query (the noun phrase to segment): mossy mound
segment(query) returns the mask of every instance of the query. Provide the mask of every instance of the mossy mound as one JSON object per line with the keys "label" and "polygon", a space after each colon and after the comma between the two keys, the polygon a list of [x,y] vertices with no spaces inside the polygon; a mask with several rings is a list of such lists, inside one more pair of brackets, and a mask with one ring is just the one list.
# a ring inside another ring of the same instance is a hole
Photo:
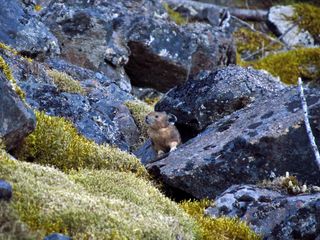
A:
{"label": "mossy mound", "polygon": [[130,173],[116,172],[108,170],[91,170],[75,171],[68,175],[56,169],[35,164],[9,159],[3,151],[0,157],[0,175],[13,185],[14,194],[10,206],[17,214],[22,222],[27,224],[31,231],[37,231],[42,238],[46,235],[56,231],[70,236],[75,239],[194,239],[195,222],[176,204],[165,197],[146,180],[137,178],[135,174]]}
{"label": "mossy mound", "polygon": [[140,136],[139,143],[133,148],[136,148],[143,144],[148,138],[147,129],[147,127],[145,123],[145,118],[147,114],[153,111],[153,107],[142,101],[138,100],[134,100],[132,101],[128,101],[124,104],[127,106],[131,113],[140,132]]}
{"label": "mossy mound", "polygon": [[56,70],[47,70],[48,75],[52,78],[54,83],[55,83],[60,91],[64,92],[75,93],[84,94],[84,91],[79,82],[74,79],[69,75],[63,72],[60,72]]}
{"label": "mossy mound", "polygon": [[242,55],[250,55],[254,53],[259,50],[262,50],[260,51],[252,57],[259,57],[264,56],[269,53],[274,51],[278,51],[282,49],[283,45],[278,42],[274,40],[270,37],[270,38],[267,37],[261,33],[252,31],[246,28],[239,28],[238,30],[234,32],[234,36],[237,48],[237,52],[241,54]]}
{"label": "mossy mound", "polygon": [[27,137],[21,147],[15,154],[20,160],[35,162],[45,165],[52,165],[66,172],[75,169],[91,168],[92,169],[108,169],[128,172],[130,171],[135,173],[140,176],[148,176],[145,169],[137,158],[116,148],[106,145],[99,145],[78,134],[72,123],[62,118],[48,116],[41,112],[36,112],[37,124],[35,131]]}
{"label": "mossy mound", "polygon": [[295,14],[292,19],[293,21],[297,21],[300,28],[308,31],[316,40],[320,41],[320,8],[315,6],[311,4],[303,3],[297,3],[299,4],[294,4],[293,6],[295,10]]}
{"label": "mossy mound", "polygon": [[226,217],[218,218],[212,218],[204,215],[204,210],[212,204],[210,200],[192,201],[185,201],[180,204],[183,209],[191,216],[195,219],[198,225],[198,239],[210,240],[233,239],[258,240],[262,238],[253,231],[243,222],[238,219],[234,218],[224,218]]}
{"label": "mossy mound", "polygon": [[320,48],[302,48],[293,50],[272,55],[270,55],[258,61],[242,63],[242,65],[251,66],[257,69],[263,69],[269,72],[275,76],[279,76],[282,82],[289,84],[296,84],[298,77],[300,77],[305,80],[310,80],[308,81],[316,80],[320,78]]}

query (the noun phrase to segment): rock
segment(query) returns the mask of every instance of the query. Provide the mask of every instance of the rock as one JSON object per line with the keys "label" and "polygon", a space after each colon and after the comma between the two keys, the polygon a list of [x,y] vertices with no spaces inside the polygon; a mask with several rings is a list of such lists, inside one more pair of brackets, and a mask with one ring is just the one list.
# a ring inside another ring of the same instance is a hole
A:
{"label": "rock", "polygon": [[2,200],[9,201],[12,197],[12,186],[7,182],[1,179],[0,180],[0,200]]}
{"label": "rock", "polygon": [[31,109],[26,106],[21,99],[13,90],[10,84],[0,70],[0,138],[3,139],[8,150],[11,150],[18,146],[19,143],[30,133],[34,130],[36,124],[36,120],[34,114]]}
{"label": "rock", "polygon": [[49,235],[44,238],[44,240],[71,240],[71,238],[65,235],[58,233],[53,233]]}
{"label": "rock", "polygon": [[285,34],[282,38],[283,42],[290,47],[298,45],[307,47],[314,46],[314,40],[312,36],[309,32],[299,28],[297,24],[289,19],[294,16],[294,6],[275,6],[270,8],[268,16],[268,22],[270,26],[273,31],[277,36],[281,36]]}
{"label": "rock", "polygon": [[235,63],[235,51],[232,38],[227,34],[207,24],[198,23],[192,24],[182,27],[167,22],[163,20],[138,18],[134,23],[128,34],[129,41],[128,43],[131,53],[129,57],[129,61],[125,68],[133,84],[139,87],[151,87],[163,92],[186,81],[189,72],[196,75],[200,70],[209,70],[217,67]]}
{"label": "rock", "polygon": [[133,87],[132,90],[132,94],[142,101],[147,101],[145,102],[151,101],[155,101],[161,98],[163,95],[162,93],[152,88],[143,88]]}
{"label": "rock", "polygon": [[42,14],[42,19],[59,40],[63,58],[72,63],[96,71],[102,71],[110,78],[115,79],[123,90],[131,91],[131,87],[129,79],[124,71],[123,66],[128,62],[129,52],[126,42],[125,32],[132,20],[133,16],[137,15],[141,16],[154,14],[161,15],[164,11],[159,2],[154,0],[150,1],[145,0],[141,1],[132,1],[126,0],[118,1],[114,0],[106,1],[88,1],[76,0],[74,1],[64,1],[54,2],[45,9]]}
{"label": "rock", "polygon": [[165,11],[160,2],[143,0],[138,2],[124,0],[120,1],[94,2],[94,1],[86,3],[79,1],[63,1],[51,4],[42,14],[43,20],[59,40],[63,58],[74,64],[96,71],[103,71],[108,77],[113,78],[120,82],[119,86],[125,90],[130,90],[129,76],[132,83],[140,87],[151,87],[161,91],[166,91],[176,85],[185,81],[191,67],[191,73],[196,73],[201,69],[210,69],[220,65],[225,65],[236,62],[235,50],[231,35],[213,28],[209,24],[197,23],[182,27],[178,26],[174,23],[167,20]]}
{"label": "rock", "polygon": [[138,149],[134,152],[134,155],[139,158],[142,164],[146,165],[155,159],[156,159],[157,155],[157,154],[152,147],[151,140],[149,139]]}
{"label": "rock", "polygon": [[193,136],[204,129],[213,122],[221,118],[247,106],[261,96],[273,94],[275,92],[285,87],[280,82],[264,72],[248,68],[244,68],[237,66],[228,66],[230,67],[221,68],[215,71],[210,71],[203,72],[194,77],[189,79],[185,84],[176,87],[171,90],[156,104],[155,109],[158,111],[165,111],[176,115],[178,119],[177,125],[181,133],[187,130],[191,132]]}
{"label": "rock", "polygon": [[320,208],[320,193],[294,196],[287,196],[271,190],[265,189],[250,185],[242,185],[238,186],[233,186],[228,189],[218,197],[216,198],[214,207],[211,207],[206,210],[206,214],[215,217],[223,216],[238,217],[242,220],[247,222],[252,229],[256,232],[262,234],[263,239],[286,239],[290,240],[297,239],[316,239],[320,234],[320,218],[319,214]]}
{"label": "rock", "polygon": [[[300,181],[316,185],[320,184],[319,170],[314,160],[314,156],[310,146],[303,120],[303,114],[297,88],[288,88],[270,95],[260,98],[246,107],[235,112],[215,122],[199,135],[184,144],[166,158],[148,165],[148,169],[169,187],[177,188],[198,198],[215,197],[233,184],[247,184],[256,183],[269,178],[272,172],[279,176],[285,175],[285,172],[294,173]],[[320,145],[320,133],[317,127],[320,120],[320,97],[319,89],[305,90],[309,107],[311,123],[318,146]]]}
{"label": "rock", "polygon": [[24,11],[20,1],[18,0],[7,1],[5,0],[0,0],[0,41],[5,43],[16,49],[18,51],[24,54],[32,57],[36,57],[40,54],[44,55],[49,54],[49,55],[56,54],[60,52],[57,40],[44,24],[35,17]]}
{"label": "rock", "polygon": [[[49,60],[44,63],[29,63],[22,61],[17,57],[13,56],[5,59],[12,68],[19,84],[26,94],[26,101],[32,108],[43,111],[52,116],[56,116],[63,117],[73,122],[75,126],[81,134],[99,144],[106,143],[117,146],[124,150],[130,150],[131,146],[135,144],[139,134],[138,129],[129,111],[123,104],[125,101],[135,99],[131,94],[123,90],[109,78],[100,72],[96,72],[56,59]],[[47,72],[48,67],[69,74],[74,80],[79,82],[84,92],[75,93],[65,92],[59,89]]]}

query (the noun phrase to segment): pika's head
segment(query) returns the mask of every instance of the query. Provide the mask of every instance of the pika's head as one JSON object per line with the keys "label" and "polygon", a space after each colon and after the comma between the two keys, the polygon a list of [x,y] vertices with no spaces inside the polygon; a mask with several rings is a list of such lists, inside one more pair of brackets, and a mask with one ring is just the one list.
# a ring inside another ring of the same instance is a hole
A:
{"label": "pika's head", "polygon": [[145,119],[146,124],[151,128],[155,129],[159,129],[168,127],[170,125],[175,125],[173,124],[177,121],[177,117],[176,116],[172,114],[168,114],[165,112],[152,112],[148,114]]}

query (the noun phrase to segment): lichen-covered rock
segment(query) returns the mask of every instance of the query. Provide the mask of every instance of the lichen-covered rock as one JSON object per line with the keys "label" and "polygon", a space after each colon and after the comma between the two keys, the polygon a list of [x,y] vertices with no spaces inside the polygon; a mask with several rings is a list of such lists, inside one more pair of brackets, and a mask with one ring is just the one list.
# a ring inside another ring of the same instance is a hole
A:
{"label": "lichen-covered rock", "polygon": [[11,84],[0,71],[0,136],[4,141],[7,149],[11,150],[17,147],[17,146],[35,127],[36,122],[34,114],[30,108],[26,106],[22,100],[14,91],[11,86]]}
{"label": "lichen-covered rock", "polygon": [[214,206],[207,209],[205,214],[215,217],[225,216],[234,217],[238,217],[242,220],[246,221],[255,232],[262,234],[264,239],[286,239],[290,240],[297,239],[316,239],[320,234],[320,218],[319,214],[320,208],[320,194],[309,194],[294,196],[287,196],[274,191],[250,185],[237,185],[231,187],[216,198]]}
{"label": "lichen-covered rock", "polygon": [[295,15],[295,10],[293,6],[275,6],[270,8],[268,16],[268,20],[269,24],[275,33],[275,34],[279,36],[283,35],[282,40],[286,45],[291,46],[314,46],[314,40],[311,34],[306,30],[298,28],[300,23],[293,21],[294,13]]}
{"label": "lichen-covered rock", "polygon": [[197,133],[204,129],[211,123],[244,107],[265,95],[270,95],[280,90],[285,87],[281,83],[270,75],[253,69],[234,66],[222,68],[215,71],[208,71],[200,73],[195,77],[188,80],[185,84],[176,87],[171,90],[156,104],[155,109],[158,111],[166,111],[176,115],[178,119],[177,126],[181,128],[181,132],[189,130],[193,131]]}
{"label": "lichen-covered rock", "polygon": [[[177,188],[198,198],[213,197],[222,192],[233,184],[255,183],[268,178],[272,172],[277,175],[284,175],[286,171],[293,172],[302,182],[307,181],[308,183],[319,184],[319,170],[314,160],[314,156],[307,135],[303,120],[303,113],[297,88],[288,88],[268,96],[262,97],[246,107],[220,119],[211,125],[203,132],[183,145],[164,159],[148,165],[149,170],[155,174],[158,178],[162,179],[167,186]],[[320,133],[318,128],[320,107],[319,89],[305,91],[312,121],[312,127],[318,146],[320,142]]]}
{"label": "lichen-covered rock", "polygon": [[65,235],[57,233],[53,233],[49,235],[44,238],[44,240],[71,240],[71,238]]}
{"label": "lichen-covered rock", "polygon": [[[44,64],[34,62],[32,63],[19,59],[19,57],[12,56],[6,58],[18,83],[25,92],[26,96],[26,102],[32,107],[39,110],[44,111],[50,115],[64,117],[72,121],[80,133],[99,144],[108,143],[119,147],[124,150],[129,150],[136,142],[139,136],[138,129],[129,111],[123,104],[123,103],[134,98],[131,94],[123,90],[112,80],[100,72],[95,72],[66,62],[62,60],[54,59],[49,60]],[[74,83],[77,83],[78,92],[71,88]],[[49,67],[54,70],[48,70]],[[58,80],[53,78],[60,78]],[[60,85],[64,86],[62,89]]]}
{"label": "lichen-covered rock", "polygon": [[18,51],[22,53],[30,56],[35,57],[40,54],[44,55],[49,54],[56,54],[60,53],[60,52],[57,40],[55,37],[42,22],[38,20],[35,16],[25,12],[19,0],[5,1],[7,0],[0,0],[0,41],[5,43],[13,47]]}
{"label": "lichen-covered rock", "polygon": [[7,182],[1,179],[0,180],[0,200],[2,200],[9,201],[12,197],[12,186]]}

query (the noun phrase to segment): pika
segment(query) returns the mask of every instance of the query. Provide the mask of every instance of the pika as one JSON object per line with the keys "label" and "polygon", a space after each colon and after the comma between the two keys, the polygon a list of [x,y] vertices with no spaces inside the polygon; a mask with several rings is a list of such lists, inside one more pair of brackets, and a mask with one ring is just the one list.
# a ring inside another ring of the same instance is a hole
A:
{"label": "pika", "polygon": [[172,114],[168,114],[165,112],[151,112],[146,116],[145,121],[148,127],[147,133],[151,139],[152,144],[155,151],[157,152],[158,156],[166,152],[171,152],[175,150],[177,146],[181,144],[181,138],[178,130],[174,125],[177,120],[176,116]]}

